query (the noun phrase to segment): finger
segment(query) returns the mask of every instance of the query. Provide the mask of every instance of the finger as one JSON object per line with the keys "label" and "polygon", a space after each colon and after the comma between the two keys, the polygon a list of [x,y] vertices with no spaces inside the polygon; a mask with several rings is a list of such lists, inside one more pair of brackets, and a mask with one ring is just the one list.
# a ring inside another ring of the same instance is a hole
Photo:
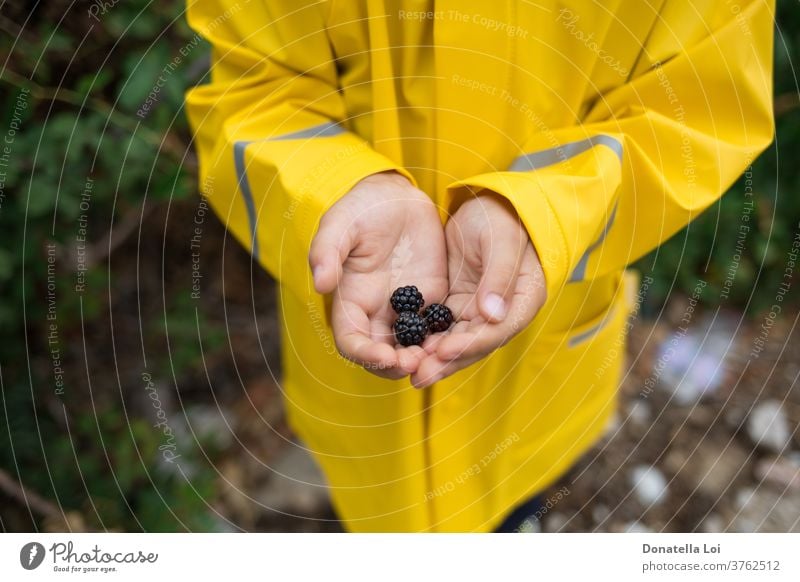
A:
{"label": "finger", "polygon": [[532,246],[528,245],[518,281],[519,291],[512,298],[506,319],[499,323],[487,321],[479,316],[469,321],[457,322],[450,331],[436,346],[436,353],[442,360],[450,360],[465,357],[485,356],[502,346],[531,323],[545,301],[546,293],[537,276],[531,273],[538,266]]}
{"label": "finger", "polygon": [[309,254],[309,264],[312,270],[315,288],[318,292],[323,294],[332,292],[338,285],[342,275],[342,266],[354,246],[354,236],[352,230],[352,223],[344,213],[340,213],[333,210],[325,214],[320,222],[319,228],[312,242]]}
{"label": "finger", "polygon": [[[456,322],[464,319],[471,320],[477,317],[481,317],[475,303],[475,294],[476,288],[470,292],[461,291],[457,293],[449,295],[445,300],[445,304],[451,311]],[[454,278],[453,281],[458,280]]]}
{"label": "finger", "polygon": [[481,316],[478,316],[474,322],[462,321],[455,322],[450,328],[450,329],[442,333],[435,333],[428,336],[424,341],[421,347],[424,349],[427,354],[436,354],[439,346],[445,339],[451,335],[466,331],[469,329],[470,325],[485,321]]}
{"label": "finger", "polygon": [[390,380],[399,380],[408,376],[410,374],[399,367],[391,368],[387,368],[375,367],[367,364],[362,366],[365,370],[379,377]]}
{"label": "finger", "polygon": [[483,265],[483,275],[478,288],[478,307],[482,315],[490,321],[497,322],[503,321],[507,317],[509,304],[514,293],[524,253],[527,243],[527,235],[519,228],[491,228],[480,236],[480,249]]}
{"label": "finger", "polygon": [[477,318],[470,322],[459,322],[453,327],[448,335],[438,342],[436,349],[437,356],[443,360],[453,360],[463,358],[484,357],[505,344],[530,323],[541,305],[539,298],[535,295],[522,294],[513,296],[508,317],[502,322],[498,323],[490,322]]}
{"label": "finger", "polygon": [[391,345],[382,341],[375,341],[372,337],[370,331],[370,321],[363,309],[353,302],[343,300],[337,297],[334,301],[333,305],[331,322],[337,347],[343,356],[363,366],[370,371],[383,371],[398,367],[397,352]]}
{"label": "finger", "polygon": [[342,334],[338,337],[337,346],[343,356],[363,366],[371,371],[395,368],[398,364],[397,354],[393,348],[386,344],[374,341],[369,337],[356,332]]}
{"label": "finger", "polygon": [[402,372],[404,376],[415,373],[421,363],[428,354],[419,346],[409,346],[411,347],[401,348],[397,350],[398,364],[398,371]]}
{"label": "finger", "polygon": [[434,334],[428,335],[421,346],[421,347],[426,354],[435,354],[438,344],[446,337],[446,333],[436,333]]}
{"label": "finger", "polygon": [[446,361],[442,360],[435,355],[430,355],[421,362],[417,371],[411,375],[411,382],[417,388],[425,388],[448,377],[465,368],[479,361],[481,357],[467,358],[450,361]]}
{"label": "finger", "polygon": [[513,331],[510,327],[503,324],[491,323],[484,323],[464,331],[450,334],[439,343],[436,350],[437,357],[444,361],[451,361],[468,358],[479,358],[484,357],[503,345],[514,335]]}

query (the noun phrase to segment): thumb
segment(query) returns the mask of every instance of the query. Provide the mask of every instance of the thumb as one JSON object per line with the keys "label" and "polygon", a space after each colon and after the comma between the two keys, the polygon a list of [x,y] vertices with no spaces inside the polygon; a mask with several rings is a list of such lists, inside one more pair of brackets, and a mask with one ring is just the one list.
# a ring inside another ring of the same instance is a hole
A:
{"label": "thumb", "polygon": [[490,229],[482,236],[481,251],[481,258],[483,265],[483,275],[479,285],[477,295],[479,312],[488,320],[495,323],[503,321],[507,315],[510,302],[515,292],[526,241],[522,237],[517,229]]}
{"label": "thumb", "polygon": [[317,232],[312,242],[309,254],[309,263],[313,277],[316,291],[322,294],[330,293],[336,289],[342,276],[343,264],[353,247],[352,222],[346,218],[346,214],[329,211],[322,218]]}

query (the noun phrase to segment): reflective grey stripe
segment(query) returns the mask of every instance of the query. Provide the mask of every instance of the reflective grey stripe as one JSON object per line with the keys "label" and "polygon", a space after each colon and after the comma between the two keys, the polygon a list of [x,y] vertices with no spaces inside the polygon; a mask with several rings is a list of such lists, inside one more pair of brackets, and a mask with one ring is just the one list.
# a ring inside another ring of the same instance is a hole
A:
{"label": "reflective grey stripe", "polygon": [[583,332],[570,338],[568,344],[569,347],[574,347],[590,339],[595,335],[609,323],[615,311],[615,307],[612,307],[598,324]]}
{"label": "reflective grey stripe", "polygon": [[275,141],[282,140],[303,139],[315,137],[328,137],[338,135],[346,131],[339,125],[332,122],[327,122],[316,126],[291,133],[268,139]]}
{"label": "reflective grey stripe", "polygon": [[588,150],[597,145],[604,145],[616,153],[621,162],[623,158],[623,148],[620,141],[608,135],[597,135],[586,139],[565,144],[560,146],[523,155],[516,158],[507,171],[520,172],[540,169],[572,158]]}
{"label": "reflective grey stripe", "polygon": [[256,214],[254,201],[246,172],[245,157],[245,149],[253,141],[239,141],[234,143],[234,160],[238,186],[243,196],[247,211],[250,229],[252,245],[251,253],[255,259],[259,259],[259,249],[256,234]]}
{"label": "reflective grey stripe", "polygon": [[328,137],[341,134],[346,131],[338,124],[330,122],[325,123],[302,130],[278,136],[260,140],[240,141],[234,143],[234,162],[238,186],[243,196],[248,216],[252,244],[251,253],[255,259],[259,259],[259,249],[257,235],[257,224],[255,204],[246,171],[245,152],[247,146],[253,143],[265,141],[278,141],[319,137]]}
{"label": "reflective grey stripe", "polygon": [[586,250],[577,264],[570,277],[569,282],[580,282],[584,278],[590,254],[599,246],[600,246],[608,234],[614,222],[618,206],[618,201],[614,206],[607,222],[601,234]]}

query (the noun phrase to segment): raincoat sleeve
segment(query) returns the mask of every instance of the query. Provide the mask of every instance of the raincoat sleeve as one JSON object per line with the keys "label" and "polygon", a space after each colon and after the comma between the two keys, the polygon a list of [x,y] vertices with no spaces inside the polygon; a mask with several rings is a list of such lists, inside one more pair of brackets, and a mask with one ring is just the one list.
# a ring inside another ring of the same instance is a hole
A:
{"label": "raincoat sleeve", "polygon": [[771,142],[774,130],[772,111],[772,65],[773,7],[771,1],[755,0],[736,12],[723,2],[689,39],[680,36],[682,20],[691,9],[679,2],[668,3],[642,51],[638,67],[625,83],[596,98],[579,125],[535,134],[506,171],[481,174],[450,185],[446,203],[451,213],[466,197],[485,189],[506,197],[514,206],[529,233],[543,266],[549,299],[566,283],[596,278],[622,268],[664,242],[715,201]]}
{"label": "raincoat sleeve", "polygon": [[322,214],[363,177],[382,171],[396,170],[414,182],[409,174],[346,129],[345,107],[337,86],[336,65],[325,30],[327,2],[278,0],[239,2],[232,0],[188,0],[188,24],[212,44],[211,83],[193,88],[187,95],[187,110],[199,157],[201,189],[210,204],[235,236],[275,278],[303,298],[313,291],[307,259],[311,241]]}

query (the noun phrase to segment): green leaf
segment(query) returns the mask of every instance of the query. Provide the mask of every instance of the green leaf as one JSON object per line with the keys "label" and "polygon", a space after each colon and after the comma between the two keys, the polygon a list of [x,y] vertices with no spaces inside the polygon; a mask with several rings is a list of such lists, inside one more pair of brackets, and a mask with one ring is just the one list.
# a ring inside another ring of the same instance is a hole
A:
{"label": "green leaf", "polygon": [[100,69],[94,74],[83,75],[79,80],[74,90],[84,96],[91,94],[96,94],[102,91],[113,79],[112,71],[109,69]]}
{"label": "green leaf", "polygon": [[0,280],[7,280],[12,277],[14,268],[14,256],[8,251],[0,248]]}
{"label": "green leaf", "polygon": [[163,98],[164,89],[158,86],[159,82],[163,85],[163,80],[159,81],[159,76],[163,76],[163,69],[168,61],[168,53],[166,44],[160,43],[150,48],[148,52],[143,55],[135,53],[126,58],[123,67],[125,76],[118,90],[118,102],[121,109],[134,113],[143,106],[151,93],[157,98]]}

